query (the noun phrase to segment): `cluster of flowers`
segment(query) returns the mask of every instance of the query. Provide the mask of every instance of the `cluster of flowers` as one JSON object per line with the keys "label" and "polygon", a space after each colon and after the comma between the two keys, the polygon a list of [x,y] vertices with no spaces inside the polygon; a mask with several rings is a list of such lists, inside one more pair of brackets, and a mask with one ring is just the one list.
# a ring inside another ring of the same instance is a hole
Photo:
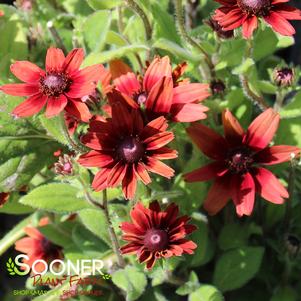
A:
{"label": "cluster of flowers", "polygon": [[[215,180],[204,203],[204,208],[212,215],[218,213],[232,198],[238,216],[251,215],[253,210],[256,192],[268,201],[281,205],[289,195],[286,189],[266,166],[288,161],[300,154],[300,148],[292,146],[269,146],[277,130],[279,123],[279,115],[270,108],[258,116],[245,131],[229,110],[223,112],[222,119],[224,130],[223,136],[203,124],[195,122],[206,118],[207,107],[200,103],[210,96],[210,85],[201,83],[190,83],[189,78],[183,78],[187,66],[184,62],[173,69],[168,57],[155,57],[151,63],[147,63],[142,73],[137,75],[128,65],[119,60],[111,62],[109,71],[99,64],[80,69],[84,56],[83,49],[74,49],[66,57],[61,49],[49,48],[46,57],[46,72],[29,61],[18,61],[11,66],[12,73],[24,83],[3,85],[0,89],[10,95],[29,97],[11,112],[15,117],[26,117],[39,113],[46,106],[45,117],[52,117],[63,113],[72,136],[81,122],[89,123],[89,130],[80,140],[90,151],[80,156],[77,161],[83,166],[100,168],[93,179],[92,188],[97,191],[121,185],[126,199],[132,199],[136,191],[137,181],[141,181],[146,185],[151,183],[150,172],[169,178],[173,177],[175,171],[161,161],[177,158],[177,151],[165,146],[175,138],[173,132],[168,130],[168,122],[194,122],[187,129],[187,133],[200,150],[213,162],[183,176],[187,182]],[[157,202],[153,202],[147,209],[139,202],[131,211],[132,223],[122,223],[121,228],[124,233],[123,239],[130,242],[120,250],[124,253],[137,253],[140,262],[145,262],[148,268],[152,268],[157,258],[166,258],[174,255],[179,256],[185,253],[192,254],[197,245],[184,238],[196,229],[188,224],[189,216],[178,217],[179,207],[172,203],[166,210],[162,210]],[[216,0],[223,5],[216,13],[210,24],[222,31],[229,31],[242,25],[244,37],[250,37],[257,26],[257,17],[263,17],[274,29],[282,34],[290,35],[295,33],[286,19],[301,19],[300,11],[285,4],[286,0]],[[25,238],[17,243],[17,249],[26,252],[30,247],[41,250],[52,250],[48,241],[42,240],[37,232],[30,231],[31,239]],[[103,97],[108,100],[105,108],[106,117],[92,114],[89,107],[89,101],[97,99],[97,85],[101,83]],[[61,162],[68,165],[63,171],[70,170],[70,162],[64,157]]]}

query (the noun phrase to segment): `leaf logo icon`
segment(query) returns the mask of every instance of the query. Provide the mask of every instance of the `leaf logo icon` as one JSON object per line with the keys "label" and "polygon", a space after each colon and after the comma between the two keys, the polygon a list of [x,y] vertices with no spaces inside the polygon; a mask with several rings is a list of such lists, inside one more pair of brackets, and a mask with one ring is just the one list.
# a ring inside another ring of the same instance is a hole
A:
{"label": "leaf logo icon", "polygon": [[12,276],[17,274],[18,275],[24,275],[24,273],[20,271],[19,271],[14,262],[12,259],[13,258],[9,258],[7,262],[6,263],[6,267],[9,274],[12,275]]}

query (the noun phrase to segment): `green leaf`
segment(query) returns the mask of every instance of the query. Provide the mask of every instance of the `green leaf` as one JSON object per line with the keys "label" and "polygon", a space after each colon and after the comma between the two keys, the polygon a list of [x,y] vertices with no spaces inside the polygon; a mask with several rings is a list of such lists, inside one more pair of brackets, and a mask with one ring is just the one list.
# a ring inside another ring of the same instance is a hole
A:
{"label": "green leaf", "polygon": [[121,4],[122,4],[122,0],[87,0],[87,3],[95,10],[100,10],[104,9],[113,8]]}
{"label": "green leaf", "polygon": [[223,301],[224,299],[224,298],[220,292],[214,286],[208,285],[202,285],[199,289],[189,295],[188,301]]}
{"label": "green leaf", "polygon": [[189,281],[188,281],[183,285],[179,287],[176,291],[177,294],[182,296],[190,294],[195,291],[200,287],[200,284],[197,275],[193,270],[190,274]]}
{"label": "green leaf", "polygon": [[104,63],[114,59],[123,57],[128,55],[132,53],[138,53],[149,50],[148,46],[142,45],[136,45],[131,45],[125,46],[117,49],[106,51],[104,51],[100,53],[92,53],[86,57],[83,66],[88,66],[93,64]]}
{"label": "green leaf", "polygon": [[31,191],[25,196],[20,199],[20,203],[31,206],[35,208],[42,209],[54,212],[62,213],[69,212],[77,212],[83,209],[92,207],[83,199],[77,197],[78,189],[67,184],[52,183],[52,184],[43,185],[38,187]]}
{"label": "green leaf", "polygon": [[104,213],[102,211],[95,209],[84,209],[86,210],[81,210],[79,213],[79,217],[81,220],[84,226],[98,237],[105,241],[110,247],[111,243],[107,229],[107,225]]}
{"label": "green leaf", "polygon": [[131,301],[138,300],[139,298],[143,293],[147,284],[147,279],[144,273],[140,271],[135,267],[131,266],[127,266],[125,269],[116,271],[112,276],[112,279],[113,283],[126,292],[127,296],[126,300]]}
{"label": "green leaf", "polygon": [[89,16],[87,18],[83,25],[83,32],[85,40],[88,46],[92,51],[97,52],[101,51],[105,44],[108,32],[110,28],[111,24],[111,19],[112,13],[108,10],[102,10],[96,12]]}
{"label": "green leaf", "polygon": [[297,301],[298,299],[298,295],[296,291],[291,287],[287,286],[283,287],[281,287],[276,290],[274,295],[273,296],[270,301]]}
{"label": "green leaf", "polygon": [[299,91],[294,97],[290,103],[283,108],[280,112],[281,117],[286,118],[294,118],[299,117],[301,116],[301,112],[300,108],[301,104],[301,91]]}
{"label": "green leaf", "polygon": [[239,288],[243,286],[256,275],[260,267],[264,252],[264,248],[260,247],[242,247],[237,249],[229,251],[223,254],[218,260],[215,267],[213,279],[213,283],[223,292],[234,290]]}
{"label": "green leaf", "polygon": [[233,74],[238,75],[243,74],[247,74],[252,66],[254,66],[255,63],[253,59],[249,58],[247,58],[247,59],[243,61],[243,62],[240,66],[233,69],[232,72]]}

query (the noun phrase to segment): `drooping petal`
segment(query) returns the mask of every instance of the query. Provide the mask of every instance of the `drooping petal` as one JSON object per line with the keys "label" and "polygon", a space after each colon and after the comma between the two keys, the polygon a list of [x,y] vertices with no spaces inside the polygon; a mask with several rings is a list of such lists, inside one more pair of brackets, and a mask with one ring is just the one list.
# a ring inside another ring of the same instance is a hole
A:
{"label": "drooping petal", "polygon": [[257,29],[258,25],[258,20],[256,16],[252,16],[248,18],[247,18],[242,25],[243,31],[243,37],[245,37],[247,39],[251,38],[255,29]]}
{"label": "drooping petal", "polygon": [[47,97],[40,94],[35,94],[20,104],[13,110],[12,114],[18,117],[27,117],[31,116],[40,112],[45,105],[47,101]]}
{"label": "drooping petal", "polygon": [[252,175],[249,173],[247,173],[241,176],[233,177],[232,179],[237,179],[239,180],[235,181],[232,180],[232,185],[235,186],[232,190],[233,194],[232,196],[236,209],[237,214],[241,217],[244,215],[250,216],[252,213],[254,207],[255,197],[255,184]]}
{"label": "drooping petal", "polygon": [[172,118],[173,121],[178,122],[194,122],[200,120],[206,119],[207,115],[203,112],[210,110],[206,107],[200,104],[193,103],[189,103],[187,104],[173,104],[170,111]]}
{"label": "drooping petal", "polygon": [[127,165],[120,161],[113,167],[108,175],[107,182],[108,186],[111,187],[115,187],[119,185],[125,176],[127,169]]}
{"label": "drooping petal", "polygon": [[278,128],[279,124],[280,118],[279,114],[274,111],[272,108],[266,110],[266,111],[262,113],[251,123],[243,140],[244,143],[250,147],[256,150],[260,150],[265,148],[272,140]]}
{"label": "drooping petal", "polygon": [[222,118],[224,130],[225,137],[227,141],[230,145],[234,145],[241,144],[243,138],[244,132],[244,131],[239,122],[232,114],[228,109],[223,112]]}
{"label": "drooping petal", "polygon": [[256,154],[254,158],[256,162],[266,165],[272,165],[280,163],[289,161],[294,157],[300,155],[300,153],[301,149],[297,147],[293,146],[283,145],[277,145],[279,146],[274,146],[266,148],[258,153]]}
{"label": "drooping petal", "polygon": [[92,183],[92,188],[96,191],[100,191],[108,187],[107,183],[107,179],[109,174],[111,170],[112,169],[104,168],[98,172],[95,176]]}
{"label": "drooping petal", "polygon": [[61,95],[57,98],[49,98],[47,104],[46,112],[45,116],[48,118],[50,118],[57,115],[64,110],[68,102],[68,101],[66,97],[67,96]]}
{"label": "drooping petal", "polygon": [[275,5],[274,11],[275,11],[283,17],[288,20],[301,20],[301,11],[298,9],[289,5],[285,4],[281,4],[276,6]]}
{"label": "drooping petal", "polygon": [[295,34],[296,32],[293,26],[280,14],[276,12],[271,11],[267,16],[264,16],[264,20],[269,24],[271,25],[274,30],[282,35],[287,36],[291,36]]}
{"label": "drooping petal", "polygon": [[178,157],[178,152],[167,147],[163,147],[161,148],[156,150],[152,152],[152,157],[156,158],[157,159],[162,160],[173,159]]}
{"label": "drooping petal", "polygon": [[146,185],[150,184],[151,183],[151,179],[143,162],[138,162],[134,169],[134,171],[137,177]]}
{"label": "drooping petal", "polygon": [[162,58],[156,57],[158,58],[155,58],[146,71],[144,77],[143,86],[144,90],[150,92],[154,85],[161,81],[163,77],[170,77],[171,79],[172,73],[172,69],[170,64],[170,60],[168,56],[166,56]]}
{"label": "drooping petal", "polygon": [[150,151],[159,149],[164,146],[170,142],[174,139],[174,134],[171,132],[161,132],[157,134],[148,138],[143,141],[146,146],[146,150]]}
{"label": "drooping petal", "polygon": [[273,173],[268,170],[264,168],[256,168],[253,173],[256,185],[256,191],[265,199],[273,203],[278,204],[283,204],[284,202],[284,198],[288,198],[290,196],[289,195],[286,189],[274,175]]}
{"label": "drooping petal", "polygon": [[136,243],[132,243],[134,242],[127,244],[121,247],[120,249],[122,254],[136,253],[141,247],[141,246]]}
{"label": "drooping petal", "polygon": [[216,214],[225,207],[231,197],[231,189],[230,182],[231,178],[226,175],[223,177],[217,178],[211,187],[204,203],[204,208],[210,215],[214,215]]}
{"label": "drooping petal", "polygon": [[69,99],[68,103],[65,109],[65,111],[79,120],[80,120],[84,122],[89,122],[89,121],[92,117],[92,115],[89,110],[88,106],[80,100],[78,99]]}
{"label": "drooping petal", "polygon": [[112,163],[114,162],[114,160],[110,155],[98,152],[99,151],[91,151],[87,153],[82,155],[81,155],[78,161],[82,166],[89,167],[99,167],[101,168],[106,167]]}
{"label": "drooping petal", "polygon": [[10,67],[11,72],[19,79],[24,82],[29,83],[38,83],[41,77],[45,76],[45,72],[36,65],[28,61],[18,61],[13,64]]}
{"label": "drooping petal", "polygon": [[205,99],[211,95],[210,90],[210,88],[208,84],[195,83],[190,83],[192,84],[181,85],[173,89],[173,99],[172,103],[175,104],[179,103],[180,104],[192,103],[197,101],[201,101]]}
{"label": "drooping petal", "polygon": [[222,176],[228,171],[228,167],[222,162],[217,161],[219,162],[214,162],[204,166],[184,175],[184,177],[185,181],[189,182],[193,182],[206,181]]}
{"label": "drooping petal", "polygon": [[30,96],[39,93],[39,87],[38,85],[23,83],[19,84],[7,84],[0,87],[0,90],[7,94],[15,96]]}
{"label": "drooping petal", "polygon": [[163,163],[157,159],[151,157],[147,157],[147,163],[145,163],[146,166],[148,170],[152,172],[160,175],[167,178],[170,178],[174,176],[174,170],[167,165]]}
{"label": "drooping petal", "polygon": [[145,139],[158,133],[159,132],[164,131],[168,128],[168,124],[166,119],[162,116],[153,120],[146,125],[142,132],[140,136],[143,139]]}
{"label": "drooping petal", "polygon": [[54,48],[52,47],[47,50],[46,59],[46,64],[45,62],[47,72],[56,71],[62,71],[62,68],[65,58],[64,54],[62,50],[58,48]]}
{"label": "drooping petal", "polygon": [[133,72],[129,72],[131,73],[128,73],[119,77],[115,78],[114,83],[119,91],[127,95],[128,96],[132,96],[140,90],[140,83],[137,78],[135,74]]}
{"label": "drooping petal", "polygon": [[200,149],[205,155],[213,159],[219,160],[224,159],[228,151],[228,146],[226,140],[220,135],[208,127],[201,124],[192,124],[187,130],[188,135],[190,136],[193,141]]}
{"label": "drooping petal", "polygon": [[122,185],[123,193],[126,199],[130,200],[134,198],[136,191],[137,185],[137,181],[135,173],[133,167],[133,165],[129,166],[128,165],[127,171],[122,181]]}
{"label": "drooping petal", "polygon": [[62,67],[64,71],[71,75],[75,72],[78,71],[83,61],[84,57],[84,50],[81,48],[76,48],[69,52],[65,59]]}

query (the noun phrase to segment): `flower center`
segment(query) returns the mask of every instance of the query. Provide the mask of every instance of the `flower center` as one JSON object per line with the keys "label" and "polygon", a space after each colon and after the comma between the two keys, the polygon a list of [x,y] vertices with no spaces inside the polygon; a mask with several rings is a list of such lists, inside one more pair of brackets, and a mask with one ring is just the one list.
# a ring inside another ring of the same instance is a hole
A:
{"label": "flower center", "polygon": [[247,149],[238,149],[231,151],[228,156],[227,162],[230,170],[234,173],[238,174],[239,173],[244,173],[248,172],[249,168],[250,168],[254,161],[251,155],[251,152]]}
{"label": "flower center", "polygon": [[168,235],[166,231],[157,229],[151,229],[149,230],[148,230],[144,238],[144,245],[151,251],[161,251],[167,248],[169,241]]}
{"label": "flower center", "polygon": [[117,154],[120,159],[123,160],[128,163],[133,163],[137,162],[143,157],[145,150],[145,149],[142,142],[137,138],[132,137],[128,137],[122,141],[117,150]]}
{"label": "flower center", "polygon": [[142,93],[138,93],[134,95],[134,100],[141,106],[143,106],[145,103],[147,99],[147,93],[145,92],[140,92]]}
{"label": "flower center", "polygon": [[238,5],[244,12],[255,15],[260,16],[266,15],[269,10],[270,10],[271,6],[271,0],[237,0]]}
{"label": "flower center", "polygon": [[45,76],[45,77],[41,78],[40,83],[40,87],[42,91],[43,94],[49,96],[57,97],[68,90],[71,83],[71,80],[63,73],[50,73]]}
{"label": "flower center", "polygon": [[223,94],[224,90],[225,92],[226,87],[223,81],[219,80],[215,80],[211,82],[210,87],[212,91],[213,94]]}

